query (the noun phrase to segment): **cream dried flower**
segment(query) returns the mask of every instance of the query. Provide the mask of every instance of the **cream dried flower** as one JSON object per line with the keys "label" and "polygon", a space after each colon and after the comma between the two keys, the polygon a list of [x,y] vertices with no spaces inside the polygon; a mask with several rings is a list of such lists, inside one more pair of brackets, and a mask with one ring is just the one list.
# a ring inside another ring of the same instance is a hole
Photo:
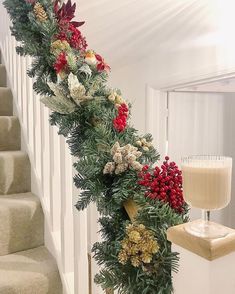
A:
{"label": "cream dried flower", "polygon": [[128,168],[128,164],[124,163],[121,163],[117,165],[115,170],[115,174],[119,174],[125,172]]}
{"label": "cream dried flower", "polygon": [[120,146],[119,142],[116,142],[111,149],[111,155],[113,155],[114,156],[116,152],[118,152],[122,150]]}
{"label": "cream dried flower", "polygon": [[[128,168],[132,167],[134,169],[138,171],[142,169],[142,165],[138,162],[137,163],[137,158],[139,158],[142,154],[142,152],[138,151],[138,148],[131,145],[132,144],[128,144],[126,145],[121,147],[119,143],[120,142],[116,142],[111,149],[110,152],[113,157],[113,163],[115,166],[115,174],[119,174],[125,172]],[[107,173],[107,171],[105,168],[105,172]]]}
{"label": "cream dried flower", "polygon": [[114,172],[115,168],[115,163],[113,162],[108,162],[105,166],[103,170],[103,174],[112,174]]}
{"label": "cream dried flower", "polygon": [[130,153],[125,156],[125,161],[126,159],[127,163],[131,164],[132,163],[135,161],[136,161],[136,156],[134,154]]}
{"label": "cream dried flower", "polygon": [[120,151],[118,151],[114,154],[113,158],[114,162],[118,164],[122,163],[123,159],[123,157]]}
{"label": "cream dried flower", "polygon": [[131,165],[133,169],[137,171],[141,171],[143,167],[143,165],[137,161],[134,161],[134,163],[133,161]]}

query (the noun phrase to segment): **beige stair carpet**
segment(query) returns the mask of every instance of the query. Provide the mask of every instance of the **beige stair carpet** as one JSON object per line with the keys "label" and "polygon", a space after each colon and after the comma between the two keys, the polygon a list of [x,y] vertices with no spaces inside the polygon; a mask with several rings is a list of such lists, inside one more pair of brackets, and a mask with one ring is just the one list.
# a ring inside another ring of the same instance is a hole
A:
{"label": "beige stair carpet", "polygon": [[4,65],[0,64],[0,87],[5,87],[6,85],[6,70]]}
{"label": "beige stair carpet", "polygon": [[19,194],[0,196],[0,256],[15,252],[32,248],[43,245],[44,241],[44,223],[43,225],[44,219],[43,214],[39,199],[31,193],[27,193],[23,194]]}
{"label": "beige stair carpet", "polygon": [[31,193],[31,179],[30,162],[27,154],[20,150],[21,145],[20,126],[18,119],[13,115],[12,94],[10,89],[6,88],[6,73],[4,65],[0,65],[0,294],[62,294],[62,286],[60,277],[56,263],[53,257],[43,245],[44,243],[44,217],[39,198]]}
{"label": "beige stair carpet", "polygon": [[8,255],[0,257],[0,294],[43,294],[47,293],[52,294],[62,294],[62,288],[56,264],[53,258],[46,248],[43,246],[37,248]]}
{"label": "beige stair carpet", "polygon": [[9,88],[1,87],[0,88],[0,116],[12,116],[13,114],[13,102],[11,90]]}
{"label": "beige stair carpet", "polygon": [[13,116],[0,116],[0,151],[4,151],[9,150],[7,151],[14,150],[19,150],[20,148],[21,142],[20,129],[20,125],[17,117]]}
{"label": "beige stair carpet", "polygon": [[31,190],[30,178],[31,174],[30,169],[30,163],[28,157],[26,153],[22,151],[1,151],[0,154],[0,194],[10,194],[28,192]]}

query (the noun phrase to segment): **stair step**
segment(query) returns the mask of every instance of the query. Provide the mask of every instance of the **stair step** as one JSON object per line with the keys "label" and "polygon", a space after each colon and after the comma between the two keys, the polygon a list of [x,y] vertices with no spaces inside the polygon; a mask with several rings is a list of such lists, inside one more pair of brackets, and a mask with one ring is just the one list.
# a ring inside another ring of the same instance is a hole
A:
{"label": "stair step", "polygon": [[9,116],[13,115],[13,99],[11,90],[9,88],[1,87],[0,88],[0,116]]}
{"label": "stair step", "polygon": [[6,85],[6,70],[4,65],[0,64],[0,87],[5,87]]}
{"label": "stair step", "polygon": [[20,150],[21,143],[21,139],[20,126],[18,118],[13,116],[0,116],[0,151]]}
{"label": "stair step", "polygon": [[56,263],[54,259],[47,249],[43,246],[37,248],[8,255],[0,257],[0,294],[62,294],[62,287],[59,274]]}
{"label": "stair step", "polygon": [[44,218],[39,198],[31,193],[23,193],[25,194],[0,195],[0,256],[36,247],[40,246],[44,244]]}
{"label": "stair step", "polygon": [[22,151],[1,151],[0,154],[0,195],[11,194],[22,193],[31,191],[31,183],[30,178],[31,180],[30,163],[28,157],[26,153]]}

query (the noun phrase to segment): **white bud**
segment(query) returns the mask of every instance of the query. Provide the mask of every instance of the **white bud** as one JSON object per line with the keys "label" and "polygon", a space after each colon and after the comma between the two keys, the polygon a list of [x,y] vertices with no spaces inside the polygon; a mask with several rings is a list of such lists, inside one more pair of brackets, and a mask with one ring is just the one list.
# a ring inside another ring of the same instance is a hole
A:
{"label": "white bud", "polygon": [[147,152],[148,150],[149,152],[149,148],[145,146],[144,145],[143,150]]}

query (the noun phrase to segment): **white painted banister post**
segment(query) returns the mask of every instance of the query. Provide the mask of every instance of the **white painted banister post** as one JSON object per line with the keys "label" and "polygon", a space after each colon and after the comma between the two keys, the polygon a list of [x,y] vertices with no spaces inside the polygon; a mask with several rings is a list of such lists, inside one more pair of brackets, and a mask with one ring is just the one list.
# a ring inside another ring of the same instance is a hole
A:
{"label": "white painted banister post", "polygon": [[170,228],[167,233],[168,240],[172,242],[172,251],[180,253],[180,261],[179,272],[173,275],[174,294],[222,294],[220,293],[229,294],[235,294],[235,281],[234,277],[235,269],[235,230],[227,228],[228,232],[226,237],[215,239],[209,239],[198,237],[191,235],[185,231],[185,224]]}

